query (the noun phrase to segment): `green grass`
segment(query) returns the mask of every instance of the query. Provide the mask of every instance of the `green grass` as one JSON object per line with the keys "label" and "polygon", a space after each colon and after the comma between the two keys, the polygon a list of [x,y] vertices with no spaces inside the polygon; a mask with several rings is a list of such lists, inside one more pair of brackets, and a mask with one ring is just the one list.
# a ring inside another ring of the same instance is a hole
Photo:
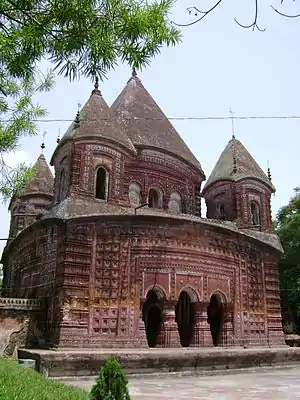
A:
{"label": "green grass", "polygon": [[89,400],[89,393],[83,390],[67,386],[58,382],[49,379],[45,379],[42,375],[29,368],[19,365],[13,360],[4,358],[0,358],[0,399],[7,400]]}

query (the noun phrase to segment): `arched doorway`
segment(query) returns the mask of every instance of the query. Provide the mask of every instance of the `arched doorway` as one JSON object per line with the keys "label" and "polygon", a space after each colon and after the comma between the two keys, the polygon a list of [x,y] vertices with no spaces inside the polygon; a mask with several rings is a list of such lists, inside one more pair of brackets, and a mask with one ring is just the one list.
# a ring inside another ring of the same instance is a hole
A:
{"label": "arched doorway", "polygon": [[145,324],[146,336],[149,347],[156,347],[159,335],[161,330],[162,318],[162,314],[164,295],[158,288],[154,288],[149,291],[147,295],[147,299],[143,307],[143,319]]}
{"label": "arched doorway", "polygon": [[180,338],[180,342],[183,347],[189,347],[192,341],[195,321],[195,301],[194,297],[196,297],[195,293],[190,294],[187,290],[182,290],[175,308],[175,318],[178,326],[178,330]]}
{"label": "arched doorway", "polygon": [[208,317],[208,322],[210,326],[210,329],[214,346],[217,346],[221,344],[222,333],[224,321],[225,309],[225,300],[222,295],[218,293],[215,293],[211,296],[207,311]]}

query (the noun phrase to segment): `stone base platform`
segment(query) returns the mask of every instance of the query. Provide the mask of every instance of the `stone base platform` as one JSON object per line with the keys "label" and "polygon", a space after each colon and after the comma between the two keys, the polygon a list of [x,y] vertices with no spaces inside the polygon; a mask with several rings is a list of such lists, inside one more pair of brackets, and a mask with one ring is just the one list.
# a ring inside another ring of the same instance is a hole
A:
{"label": "stone base platform", "polygon": [[97,375],[101,367],[109,357],[116,357],[127,374],[131,375],[163,373],[205,373],[211,371],[240,369],[260,367],[295,365],[300,365],[300,348],[286,347],[276,348],[189,348],[167,349],[122,349],[102,350],[70,349],[46,350],[18,349],[18,356],[22,359],[34,359],[36,363],[36,370],[47,376],[55,378],[68,377],[92,377]]}

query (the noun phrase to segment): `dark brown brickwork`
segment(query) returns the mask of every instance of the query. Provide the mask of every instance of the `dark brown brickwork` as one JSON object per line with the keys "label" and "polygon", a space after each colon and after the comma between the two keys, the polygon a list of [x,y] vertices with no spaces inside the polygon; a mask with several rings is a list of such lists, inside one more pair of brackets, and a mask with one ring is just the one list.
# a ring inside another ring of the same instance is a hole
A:
{"label": "dark brown brickwork", "polygon": [[[48,323],[52,341],[61,346],[115,347],[122,346],[133,347],[135,342],[145,346],[144,328],[141,322],[141,311],[148,292],[154,287],[160,288],[164,295],[163,306],[165,320],[158,345],[165,346],[180,345],[176,336],[168,333],[169,329],[178,334],[175,319],[175,306],[182,290],[186,290],[197,305],[197,322],[194,328],[192,343],[196,346],[212,344],[206,311],[211,295],[216,292],[221,293],[226,303],[226,312],[221,345],[275,345],[283,341],[277,271],[276,266],[277,251],[270,251],[258,242],[243,238],[238,234],[230,233],[225,229],[216,229],[202,224],[142,216],[128,218],[103,220],[103,218],[70,221],[64,226],[57,227],[54,221],[48,221],[49,227],[43,227],[41,222],[36,223],[35,229],[25,232],[15,242],[16,249],[11,249],[14,261],[12,273],[16,277],[9,292],[13,295],[33,292],[37,297],[48,297]],[[39,252],[40,262],[22,255]],[[56,232],[60,230],[61,237],[58,244]]]}
{"label": "dark brown brickwork", "polygon": [[[221,180],[213,184],[206,190],[204,195],[207,207],[207,218],[218,219],[222,219],[218,207],[221,203],[224,207],[225,215],[225,220],[236,221],[240,227],[247,228],[252,228],[259,229],[266,232],[273,232],[270,203],[272,194],[270,188],[262,182],[251,179],[243,179],[243,180],[236,182]],[[251,203],[254,202],[259,206],[260,214],[260,224],[257,228],[253,226],[251,215]]]}
{"label": "dark brown brickwork", "polygon": [[[54,196],[47,198],[43,218],[29,220],[7,246],[2,259],[4,266],[4,285],[3,292],[6,296],[43,298],[46,304],[44,333],[46,340],[57,346],[98,348],[103,347],[145,347],[153,344],[157,347],[202,346],[225,346],[278,345],[284,343],[281,321],[277,261],[282,247],[271,226],[270,198],[274,188],[241,144],[237,144],[243,167],[233,180],[230,175],[232,142],[227,150],[225,164],[221,161],[222,170],[215,170],[203,194],[207,203],[208,219],[201,218],[200,191],[205,176],[199,164],[170,123],[158,120],[165,117],[138,79],[133,77],[110,111],[96,88],[79,116],[80,121],[72,124],[55,151],[51,161],[55,169]],[[96,198],[97,172],[101,167],[105,172],[104,199]],[[252,203],[258,206],[259,214],[254,225]],[[14,202],[22,207],[25,203],[24,196]],[[12,224],[17,212],[12,208]],[[248,158],[251,162],[248,173],[246,162]],[[31,194],[30,201],[38,198]],[[123,134],[118,140],[118,130]],[[151,117],[157,121],[151,125]],[[151,128],[155,130],[151,139]]]}

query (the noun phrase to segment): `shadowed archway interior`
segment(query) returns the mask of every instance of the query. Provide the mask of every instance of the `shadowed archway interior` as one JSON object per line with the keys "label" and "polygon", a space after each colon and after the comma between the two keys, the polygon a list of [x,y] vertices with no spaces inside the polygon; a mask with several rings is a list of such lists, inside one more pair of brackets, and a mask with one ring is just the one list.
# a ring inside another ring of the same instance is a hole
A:
{"label": "shadowed archway interior", "polygon": [[162,313],[161,300],[154,289],[149,291],[147,295],[147,299],[143,307],[143,318],[145,325],[147,341],[149,347],[156,347],[159,334],[161,329],[162,319]]}
{"label": "shadowed archway interior", "polygon": [[220,344],[223,325],[224,319],[224,305],[222,302],[221,296],[218,294],[213,294],[210,299],[210,302],[207,309],[208,318],[208,322],[210,326],[210,329],[214,346],[218,346]]}
{"label": "shadowed archway interior", "polygon": [[193,329],[195,321],[194,303],[192,301],[190,296],[187,291],[181,291],[178,301],[175,308],[175,314],[178,327],[178,330],[180,338],[180,342],[183,347],[188,347],[191,343],[193,335]]}

